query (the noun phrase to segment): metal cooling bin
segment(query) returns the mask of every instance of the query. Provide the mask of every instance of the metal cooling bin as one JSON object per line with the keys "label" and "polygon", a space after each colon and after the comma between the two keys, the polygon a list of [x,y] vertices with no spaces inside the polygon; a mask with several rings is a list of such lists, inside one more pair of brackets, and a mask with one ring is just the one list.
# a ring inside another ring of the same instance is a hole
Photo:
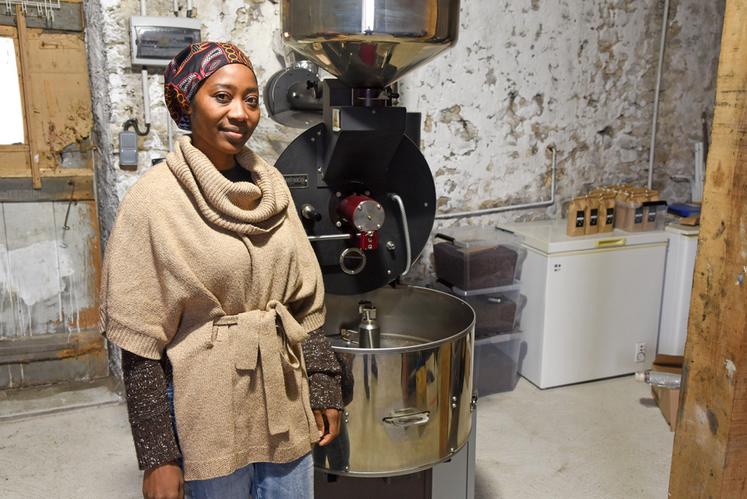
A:
{"label": "metal cooling bin", "polygon": [[[369,477],[402,475],[426,469],[453,456],[469,439],[474,408],[473,385],[474,312],[465,302],[441,292],[417,287],[384,288],[361,295],[343,296],[327,295],[327,333],[345,331],[345,335],[335,334],[329,335],[333,348],[353,376],[343,384],[352,385],[352,395],[344,410],[341,435],[329,446],[315,448],[315,465],[327,473]],[[356,329],[359,322],[358,303],[363,299],[377,306],[381,338],[381,348],[358,348],[356,335],[347,331]]]}

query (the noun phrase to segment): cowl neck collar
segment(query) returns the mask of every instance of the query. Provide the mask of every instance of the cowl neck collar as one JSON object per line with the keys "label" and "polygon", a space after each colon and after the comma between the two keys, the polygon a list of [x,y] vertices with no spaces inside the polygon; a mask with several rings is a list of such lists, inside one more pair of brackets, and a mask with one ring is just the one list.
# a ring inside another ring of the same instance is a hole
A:
{"label": "cowl neck collar", "polygon": [[192,196],[200,212],[205,219],[225,229],[245,235],[265,234],[271,232],[283,222],[289,202],[287,191],[284,187],[284,180],[278,172],[248,148],[244,147],[236,157],[238,164],[250,172],[254,182],[233,182],[227,179],[223,175],[201,151],[193,146],[190,137],[184,136],[177,141],[173,152],[169,153],[166,160],[170,169],[182,185]]}

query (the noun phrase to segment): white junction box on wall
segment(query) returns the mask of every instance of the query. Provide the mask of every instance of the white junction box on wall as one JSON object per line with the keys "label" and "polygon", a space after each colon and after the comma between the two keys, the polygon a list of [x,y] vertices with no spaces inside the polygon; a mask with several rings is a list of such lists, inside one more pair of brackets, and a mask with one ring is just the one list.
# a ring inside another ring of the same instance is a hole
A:
{"label": "white junction box on wall", "polygon": [[609,233],[577,237],[566,236],[564,221],[544,221],[503,225],[502,227],[523,236],[527,254],[521,277],[521,292],[528,298],[521,322],[526,341],[526,354],[520,361],[519,372],[540,389],[628,374],[650,367],[656,349],[668,235],[663,231],[629,233],[618,230]]}
{"label": "white junction box on wall", "polygon": [[132,65],[137,66],[165,66],[183,49],[189,45],[201,41],[201,35],[200,31],[201,23],[197,18],[171,17],[134,16],[131,19],[131,33]]}

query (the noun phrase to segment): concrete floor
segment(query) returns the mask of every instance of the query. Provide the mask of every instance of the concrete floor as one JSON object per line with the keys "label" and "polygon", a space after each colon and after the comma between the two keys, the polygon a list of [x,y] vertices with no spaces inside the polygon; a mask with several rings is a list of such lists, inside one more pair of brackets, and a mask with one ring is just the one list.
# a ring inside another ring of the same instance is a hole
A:
{"label": "concrete floor", "polygon": [[653,400],[649,386],[634,381],[631,376],[541,391],[522,378],[514,391],[481,398],[478,405],[476,499],[533,499],[558,498],[579,499],[666,498],[673,441],[673,435]]}
{"label": "concrete floor", "polygon": [[[542,391],[522,379],[514,391],[480,398],[478,408],[476,499],[563,499],[666,498],[673,435],[651,399],[649,388],[628,377]],[[0,423],[0,498],[38,498],[139,498],[141,475],[136,466],[125,407],[120,404],[77,410],[27,419]]]}

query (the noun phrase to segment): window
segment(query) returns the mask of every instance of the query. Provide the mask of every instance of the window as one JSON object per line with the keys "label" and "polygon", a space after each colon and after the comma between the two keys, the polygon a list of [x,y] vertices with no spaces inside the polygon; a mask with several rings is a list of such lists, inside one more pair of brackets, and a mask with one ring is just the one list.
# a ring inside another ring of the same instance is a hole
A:
{"label": "window", "polygon": [[[57,197],[70,196],[69,182],[75,182],[77,194],[82,185],[92,185],[93,161],[91,98],[82,20],[82,3],[60,2],[58,15],[52,20],[41,18],[31,11],[26,15],[17,4],[15,16],[0,16],[0,157],[0,199],[14,199],[18,197],[3,196],[3,190],[14,189],[20,185],[32,187],[34,191],[47,191]],[[39,199],[41,192],[30,192],[30,199]],[[94,194],[86,189],[86,197]]]}
{"label": "window", "polygon": [[0,122],[0,144],[24,144],[24,128],[22,108],[22,101],[19,80],[18,62],[15,43],[12,37],[0,37],[0,109],[3,109],[3,118]]}

